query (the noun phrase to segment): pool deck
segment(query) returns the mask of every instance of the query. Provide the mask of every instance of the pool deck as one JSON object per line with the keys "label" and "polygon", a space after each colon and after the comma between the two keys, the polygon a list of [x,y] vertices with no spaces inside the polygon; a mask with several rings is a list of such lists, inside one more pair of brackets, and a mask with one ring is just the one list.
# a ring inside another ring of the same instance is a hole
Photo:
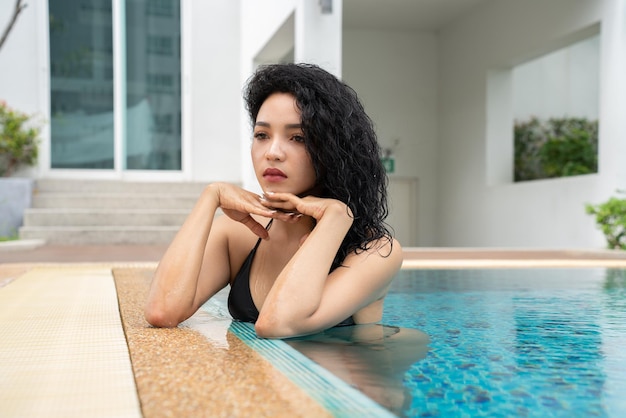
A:
{"label": "pool deck", "polygon": [[[200,311],[176,329],[158,329],[150,327],[143,318],[142,308],[154,269],[165,248],[161,246],[70,247],[45,245],[34,248],[0,248],[0,371],[0,408],[3,416],[57,416],[200,417],[281,416],[321,417],[334,415],[229,330],[230,321],[213,317]],[[404,253],[406,268],[626,267],[626,252],[594,250],[479,249],[407,248]]]}

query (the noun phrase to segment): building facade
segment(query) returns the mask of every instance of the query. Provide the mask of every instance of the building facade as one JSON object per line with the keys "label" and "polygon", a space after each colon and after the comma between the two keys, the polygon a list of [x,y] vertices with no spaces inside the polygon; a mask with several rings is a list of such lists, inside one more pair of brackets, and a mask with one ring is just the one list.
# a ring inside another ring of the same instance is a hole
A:
{"label": "building facade", "polygon": [[[253,190],[257,187],[249,163],[250,128],[241,97],[243,84],[258,64],[281,61],[312,62],[324,66],[356,89],[376,126],[382,146],[395,161],[390,175],[391,223],[406,246],[602,248],[605,240],[584,208],[585,203],[599,203],[626,187],[626,12],[625,0],[506,0],[442,1],[442,10],[423,4],[346,0],[77,0],[73,1],[29,0],[0,53],[0,99],[15,108],[37,116],[43,125],[39,165],[16,174],[36,178],[87,178],[129,181],[230,181]],[[512,125],[520,109],[532,113],[533,99],[542,109],[559,104],[574,116],[583,107],[586,117],[597,117],[599,128],[597,173],[523,182],[514,182]],[[558,53],[548,72],[532,76],[526,86],[548,86],[534,93],[515,82],[524,65]],[[0,22],[9,21],[13,8],[12,0],[0,4]],[[582,42],[590,48],[570,49]]]}

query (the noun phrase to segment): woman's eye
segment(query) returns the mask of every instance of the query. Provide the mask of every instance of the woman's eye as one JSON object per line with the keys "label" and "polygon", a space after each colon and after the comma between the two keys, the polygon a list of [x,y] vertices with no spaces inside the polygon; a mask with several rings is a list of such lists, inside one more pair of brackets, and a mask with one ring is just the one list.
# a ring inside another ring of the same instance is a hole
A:
{"label": "woman's eye", "polygon": [[255,132],[253,136],[254,138],[260,140],[269,138],[268,137],[268,135],[264,132]]}
{"label": "woman's eye", "polygon": [[304,143],[305,141],[305,140],[304,136],[300,135],[294,135],[292,138],[295,142]]}

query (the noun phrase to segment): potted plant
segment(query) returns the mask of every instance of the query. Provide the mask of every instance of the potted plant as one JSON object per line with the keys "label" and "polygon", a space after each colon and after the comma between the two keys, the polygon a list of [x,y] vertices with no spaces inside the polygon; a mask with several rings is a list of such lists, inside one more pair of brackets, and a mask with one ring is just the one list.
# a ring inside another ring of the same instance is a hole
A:
{"label": "potted plant", "polygon": [[[0,101],[0,241],[10,238],[17,238],[17,231],[22,222],[24,209],[30,207],[32,199],[33,180],[26,178],[12,178],[11,175],[23,165],[34,165],[37,159],[39,127],[27,127],[30,116],[9,108],[4,101]],[[11,16],[0,37],[0,49],[2,49],[17,21],[20,14],[27,6],[22,0],[16,0]]]}
{"label": "potted plant", "polygon": [[34,179],[26,178],[10,177],[21,167],[34,165],[37,161],[40,128],[32,124],[30,116],[10,108],[5,102],[0,101],[0,238],[17,238],[17,230],[22,224],[24,210],[31,206]]}
{"label": "potted plant", "polygon": [[[605,237],[608,249],[617,249],[626,250],[626,198],[611,197],[606,201],[597,205],[587,204],[585,206],[586,213],[595,217],[595,221],[597,225],[602,231]],[[624,194],[624,191],[618,191],[618,193]]]}

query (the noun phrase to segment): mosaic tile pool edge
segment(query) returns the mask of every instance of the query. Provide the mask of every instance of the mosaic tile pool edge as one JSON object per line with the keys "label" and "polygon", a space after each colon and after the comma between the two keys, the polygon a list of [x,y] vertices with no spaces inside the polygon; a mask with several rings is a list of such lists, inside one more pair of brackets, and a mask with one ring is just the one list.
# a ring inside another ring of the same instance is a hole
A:
{"label": "mosaic tile pool edge", "polygon": [[257,337],[251,324],[239,322],[233,322],[229,330],[284,374],[292,381],[323,406],[335,417],[396,417],[392,413],[294,349],[281,340],[261,339]]}

